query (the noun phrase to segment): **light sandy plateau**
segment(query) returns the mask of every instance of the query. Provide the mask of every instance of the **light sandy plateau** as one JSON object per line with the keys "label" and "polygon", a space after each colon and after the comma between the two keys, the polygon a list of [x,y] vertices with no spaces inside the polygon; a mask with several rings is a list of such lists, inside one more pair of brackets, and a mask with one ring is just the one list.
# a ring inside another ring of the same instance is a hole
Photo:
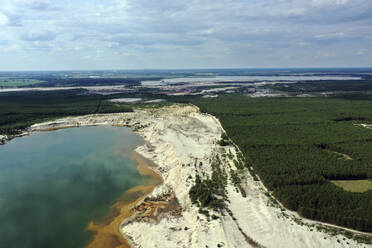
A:
{"label": "light sandy plateau", "polygon": [[[224,131],[219,121],[213,116],[201,113],[197,107],[189,105],[173,105],[169,107],[159,108],[137,109],[132,113],[104,114],[64,118],[49,122],[33,125],[29,131],[42,131],[68,127],[74,127],[90,125],[104,125],[129,126],[142,137],[146,143],[136,149],[137,153],[157,164],[153,169],[162,177],[163,183],[155,188],[144,200],[138,202],[131,210],[131,217],[126,219],[117,227],[133,247],[172,247],[240,247],[291,247],[295,248],[302,247],[371,247],[346,238],[340,235],[332,236],[325,232],[317,231],[317,222],[306,220],[272,202],[266,190],[260,181],[254,181],[248,170],[239,172],[243,182],[236,188],[229,177],[226,189],[228,198],[227,207],[231,212],[223,211],[215,212],[210,209],[210,215],[214,214],[219,217],[213,220],[198,212],[198,207],[192,204],[188,193],[194,182],[197,173],[201,176],[212,175],[211,159],[218,155],[222,158],[223,166],[229,176],[231,170],[236,170],[233,160],[237,159],[238,149],[233,146],[221,146],[217,143]],[[203,166],[198,166],[201,161]]]}

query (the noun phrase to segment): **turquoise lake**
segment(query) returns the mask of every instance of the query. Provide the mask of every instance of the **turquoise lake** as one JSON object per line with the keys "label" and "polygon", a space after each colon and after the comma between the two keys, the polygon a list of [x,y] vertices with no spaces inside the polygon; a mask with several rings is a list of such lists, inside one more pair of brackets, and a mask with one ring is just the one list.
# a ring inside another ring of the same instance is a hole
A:
{"label": "turquoise lake", "polygon": [[101,221],[109,212],[109,207],[128,189],[143,183],[148,179],[137,171],[137,162],[130,158],[134,148],[142,143],[142,139],[128,128],[99,126],[101,127],[86,127],[63,129],[57,131],[34,133],[29,136],[14,139],[0,147],[0,247],[13,248],[56,248],[61,247],[65,248],[84,247],[92,237],[92,233],[85,231],[90,220]]}

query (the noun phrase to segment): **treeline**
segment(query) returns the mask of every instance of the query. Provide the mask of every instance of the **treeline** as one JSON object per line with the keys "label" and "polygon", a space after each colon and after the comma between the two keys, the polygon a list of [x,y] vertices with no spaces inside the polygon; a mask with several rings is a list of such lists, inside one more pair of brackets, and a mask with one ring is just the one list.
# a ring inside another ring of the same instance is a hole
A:
{"label": "treeline", "polygon": [[299,214],[305,217],[343,226],[350,227],[358,230],[370,232],[372,226],[371,203],[372,192],[370,191],[363,193],[356,193],[346,192],[332,184],[324,184],[296,185],[295,184],[276,188],[275,193],[276,195],[286,207],[292,210],[298,211]]}
{"label": "treeline", "polygon": [[[56,87],[79,86],[93,86],[116,85],[129,85],[127,86],[139,85],[142,79],[140,78],[131,79],[129,78],[93,78],[53,78],[45,77],[47,78],[39,77],[38,80],[43,81],[43,82],[33,85],[29,85],[19,86],[22,87]],[[143,78],[146,79],[148,78]]]}
{"label": "treeline", "polygon": [[371,78],[366,78],[366,80],[330,80],[310,81],[306,81],[290,84],[283,86],[283,84],[274,85],[268,87],[273,89],[287,92],[306,93],[331,92],[329,91],[349,91],[347,92],[356,91],[364,92],[367,91],[372,91],[372,82]]}
{"label": "treeline", "polygon": [[133,111],[130,105],[113,103],[106,100],[113,97],[112,96],[90,95],[80,95],[84,91],[76,90],[67,91],[38,92],[2,93],[0,96],[0,134],[7,134],[12,135],[20,133],[24,129],[35,123],[53,118],[59,117],[100,113],[128,112]]}
{"label": "treeline", "polygon": [[[284,206],[299,213],[305,217],[356,229],[362,231],[372,232],[372,190],[362,193],[355,193],[347,192],[331,183],[331,179],[366,179],[372,177],[372,130],[364,128],[354,124],[363,123],[372,118],[372,101],[356,100],[351,101],[342,99],[326,98],[264,98],[254,99],[241,95],[227,95],[212,99],[192,99],[193,103],[200,107],[202,111],[210,113],[219,118],[228,135],[240,148],[254,170],[260,177],[265,185],[281,202]],[[335,152],[348,154],[352,159],[346,159]],[[358,116],[350,120],[347,116]]]}

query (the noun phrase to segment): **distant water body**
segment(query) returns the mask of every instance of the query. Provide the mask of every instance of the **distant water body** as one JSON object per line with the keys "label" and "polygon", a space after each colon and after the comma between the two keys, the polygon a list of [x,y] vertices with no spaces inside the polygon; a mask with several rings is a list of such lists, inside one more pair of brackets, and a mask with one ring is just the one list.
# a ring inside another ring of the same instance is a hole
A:
{"label": "distant water body", "polygon": [[136,168],[137,162],[131,159],[130,155],[134,148],[142,142],[141,138],[133,133],[128,128],[118,127],[79,127],[48,132],[34,133],[29,136],[15,139],[0,147],[0,247],[9,248],[53,248],[76,248],[83,247],[92,239],[92,234],[84,231],[91,220],[100,221],[109,213],[109,207],[128,189],[143,183],[149,178],[140,174]]}
{"label": "distant water body", "polygon": [[293,81],[316,80],[359,80],[361,77],[343,76],[329,76],[325,75],[323,76],[301,75],[291,75],[289,76],[226,76],[204,77],[187,77],[175,78],[160,80],[143,81],[140,83],[144,86],[158,85],[169,84],[183,83],[202,82],[211,82],[232,81],[283,81],[281,80],[289,81]]}

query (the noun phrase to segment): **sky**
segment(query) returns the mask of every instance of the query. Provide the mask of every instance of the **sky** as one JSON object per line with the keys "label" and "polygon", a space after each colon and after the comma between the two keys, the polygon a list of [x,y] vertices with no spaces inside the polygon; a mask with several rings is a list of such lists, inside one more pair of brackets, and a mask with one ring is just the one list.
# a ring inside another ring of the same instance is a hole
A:
{"label": "sky", "polygon": [[187,0],[21,0],[0,0],[0,70],[67,70],[126,69],[225,68],[332,67],[372,67],[372,0]]}

